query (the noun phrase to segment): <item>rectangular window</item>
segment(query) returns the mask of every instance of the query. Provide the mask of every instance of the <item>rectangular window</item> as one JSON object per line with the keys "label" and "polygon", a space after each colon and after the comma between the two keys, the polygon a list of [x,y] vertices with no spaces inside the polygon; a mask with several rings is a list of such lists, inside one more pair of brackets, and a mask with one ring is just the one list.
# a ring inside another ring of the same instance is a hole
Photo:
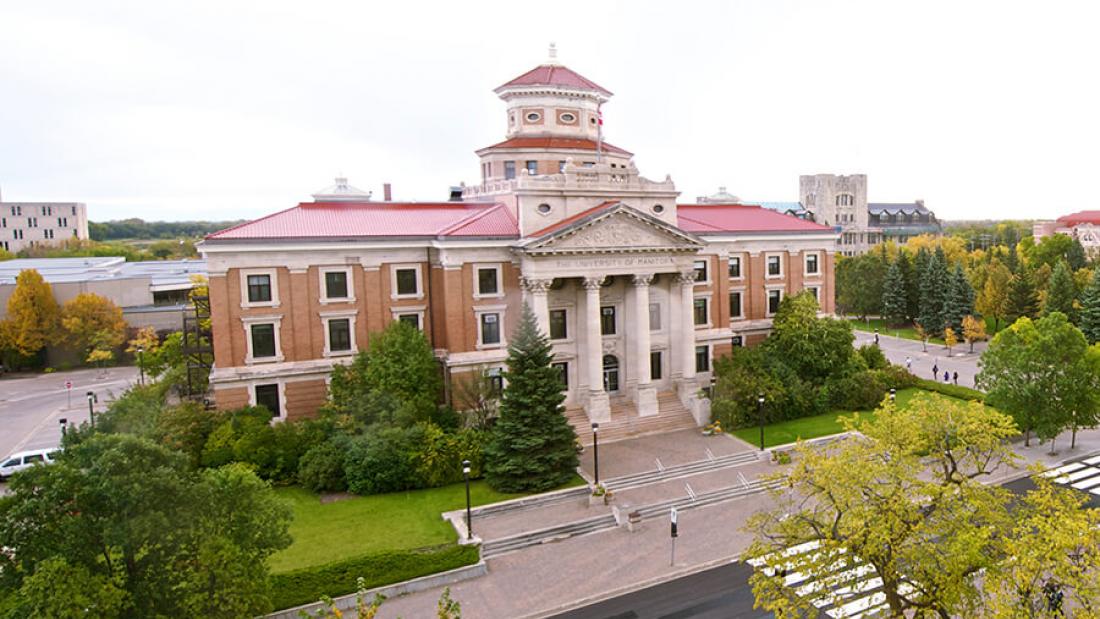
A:
{"label": "rectangular window", "polygon": [[709,346],[706,345],[696,346],[695,352],[696,372],[708,372],[710,368],[709,363],[710,359],[709,354]]}
{"label": "rectangular window", "polygon": [[728,260],[728,276],[731,278],[741,278],[741,258],[731,256]]}
{"label": "rectangular window", "polygon": [[658,331],[661,327],[661,320],[660,303],[650,303],[649,308],[649,326],[651,331]]}
{"label": "rectangular window", "polygon": [[252,349],[252,354],[253,358],[276,357],[275,329],[275,325],[271,323],[251,325]]}
{"label": "rectangular window", "polygon": [[248,302],[255,303],[268,302],[272,301],[271,286],[271,276],[265,274],[261,275],[247,275]]}
{"label": "rectangular window", "polygon": [[552,363],[552,367],[558,371],[558,376],[561,383],[562,391],[567,391],[569,387],[568,374],[568,362],[558,362]]}
{"label": "rectangular window", "polygon": [[255,404],[266,408],[271,413],[273,417],[281,417],[279,390],[277,384],[255,385]]}
{"label": "rectangular window", "polygon": [[516,170],[515,161],[504,161],[504,169],[505,179],[514,179],[516,175]]}
{"label": "rectangular window", "polygon": [[481,343],[484,345],[500,344],[500,335],[499,314],[493,313],[481,314],[480,320],[481,328]]}
{"label": "rectangular window", "polygon": [[558,173],[563,173],[566,162],[567,161],[561,160],[559,161],[558,162]]}
{"label": "rectangular window", "polygon": [[347,271],[331,271],[324,273],[326,298],[332,299],[339,298],[346,298],[349,296],[348,291]]}
{"label": "rectangular window", "polygon": [[662,378],[662,353],[659,351],[652,351],[650,357],[651,380],[658,380]]}
{"label": "rectangular window", "polygon": [[398,268],[395,273],[397,294],[401,296],[414,296],[419,294],[417,272],[415,268]]}
{"label": "rectangular window", "polygon": [[806,257],[806,262],[805,262],[807,274],[817,274],[819,271],[818,254],[808,254]]}
{"label": "rectangular window", "polygon": [[697,326],[709,324],[708,313],[708,304],[707,299],[703,298],[699,299],[694,299],[694,324]]}
{"label": "rectangular window", "polygon": [[767,274],[770,276],[777,276],[781,275],[781,261],[779,256],[772,255],[767,257]]}
{"label": "rectangular window", "polygon": [[567,339],[568,335],[567,328],[567,310],[563,309],[556,309],[549,312],[549,336],[551,340],[562,340]]}
{"label": "rectangular window", "polygon": [[807,287],[806,290],[810,292],[815,300],[816,301],[820,302],[819,293],[819,289],[816,287]]}
{"label": "rectangular window", "polygon": [[777,313],[782,297],[782,291],[777,289],[768,290],[768,312],[770,315]]}
{"label": "rectangular window", "polygon": [[500,368],[490,368],[486,374],[489,380],[491,386],[491,390],[494,396],[498,397],[502,394],[504,385],[502,373]]}
{"label": "rectangular window", "polygon": [[0,218],[0,227],[6,228],[7,226],[6,217],[2,218]]}
{"label": "rectangular window", "polygon": [[603,306],[601,309],[601,335],[613,335],[616,333],[615,306]]}
{"label": "rectangular window", "polygon": [[740,318],[743,316],[742,311],[742,293],[739,291],[734,291],[729,293],[730,313],[731,319],[736,318]]}
{"label": "rectangular window", "polygon": [[398,320],[407,324],[420,331],[420,319],[419,314],[412,313],[414,314],[401,314],[397,316]]}
{"label": "rectangular window", "polygon": [[329,349],[334,352],[341,351],[351,351],[350,319],[333,319],[328,321],[329,331]]}
{"label": "rectangular window", "polygon": [[526,161],[526,166],[527,172],[531,175],[535,175],[538,173],[537,166],[537,161],[531,160]]}
{"label": "rectangular window", "polygon": [[699,260],[694,262],[695,281],[702,282],[708,281],[708,260]]}
{"label": "rectangular window", "polygon": [[493,267],[488,268],[479,268],[477,273],[478,279],[478,295],[493,295],[498,294],[499,290],[498,281],[498,269]]}
{"label": "rectangular window", "polygon": [[76,206],[72,206],[72,215],[74,215],[74,217],[77,213],[77,209]]}

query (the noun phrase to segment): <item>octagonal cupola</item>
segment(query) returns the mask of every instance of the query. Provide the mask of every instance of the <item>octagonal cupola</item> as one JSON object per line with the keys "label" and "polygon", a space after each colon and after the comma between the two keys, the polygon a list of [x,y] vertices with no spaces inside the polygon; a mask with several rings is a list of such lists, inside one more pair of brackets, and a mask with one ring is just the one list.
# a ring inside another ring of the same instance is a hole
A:
{"label": "octagonal cupola", "polygon": [[548,61],[494,89],[507,106],[507,137],[541,137],[545,136],[596,139],[599,131],[599,106],[612,96],[611,92],[559,63],[555,46],[551,43]]}

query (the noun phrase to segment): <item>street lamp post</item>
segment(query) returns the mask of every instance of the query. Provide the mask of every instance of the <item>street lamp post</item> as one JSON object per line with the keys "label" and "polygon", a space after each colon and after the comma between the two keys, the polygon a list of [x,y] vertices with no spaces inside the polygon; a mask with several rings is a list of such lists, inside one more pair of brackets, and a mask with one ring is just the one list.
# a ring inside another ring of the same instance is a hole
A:
{"label": "street lamp post", "polygon": [[594,469],[595,484],[599,486],[599,471],[598,448],[598,429],[599,425],[596,421],[591,424],[593,436],[593,447]]}
{"label": "street lamp post", "polygon": [[89,390],[86,394],[88,403],[89,413],[89,420],[92,427],[94,428],[95,424],[94,411],[95,393]]}
{"label": "street lamp post", "polygon": [[891,388],[889,392],[889,398],[892,404],[896,401],[896,390],[895,388]]}
{"label": "street lamp post", "polygon": [[140,345],[137,348],[138,358],[139,364],[140,380],[140,384],[144,387],[144,374],[143,359],[144,347]]}
{"label": "street lamp post", "polygon": [[67,418],[61,418],[58,420],[61,428],[62,439],[64,440],[67,424]]}
{"label": "street lamp post", "polygon": [[764,438],[764,407],[765,397],[763,392],[758,393],[758,413],[760,428],[760,440],[759,445],[760,451],[764,451],[765,447]]}
{"label": "street lamp post", "polygon": [[463,460],[462,464],[463,468],[463,474],[465,482],[466,496],[466,515],[467,541],[472,539],[471,505],[470,496],[470,482],[469,477],[471,469],[469,460]]}

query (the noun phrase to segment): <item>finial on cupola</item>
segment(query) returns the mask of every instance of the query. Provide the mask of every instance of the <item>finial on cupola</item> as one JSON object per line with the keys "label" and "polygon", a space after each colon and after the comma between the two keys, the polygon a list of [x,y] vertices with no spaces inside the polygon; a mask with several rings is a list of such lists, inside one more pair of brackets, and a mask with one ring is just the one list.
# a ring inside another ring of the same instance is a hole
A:
{"label": "finial on cupola", "polygon": [[553,41],[549,44],[548,55],[548,64],[557,64],[557,52],[556,45]]}

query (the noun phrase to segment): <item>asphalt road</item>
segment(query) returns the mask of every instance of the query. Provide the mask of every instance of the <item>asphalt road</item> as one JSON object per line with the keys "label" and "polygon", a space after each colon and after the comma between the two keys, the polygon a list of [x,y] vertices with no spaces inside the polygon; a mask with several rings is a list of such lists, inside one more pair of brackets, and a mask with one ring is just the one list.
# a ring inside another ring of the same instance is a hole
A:
{"label": "asphalt road", "polygon": [[771,613],[753,609],[754,597],[747,581],[752,572],[752,567],[740,562],[734,562],[654,586],[559,615],[554,619],[741,619],[773,617]]}
{"label": "asphalt road", "polygon": [[[0,457],[22,450],[54,447],[60,444],[61,430],[59,420],[64,418],[70,423],[80,423],[88,420],[87,391],[95,392],[99,401],[94,410],[102,411],[108,402],[138,380],[138,369],[131,367],[117,367],[104,370],[89,369],[44,374],[8,376],[0,379]],[[68,380],[73,384],[71,390],[65,387]]]}
{"label": "asphalt road", "polygon": [[[907,357],[911,362],[911,372],[921,378],[931,379],[933,366],[937,367],[938,373],[936,379],[942,382],[944,371],[959,373],[959,385],[973,388],[975,384],[974,379],[979,370],[978,361],[987,344],[983,342],[975,343],[974,352],[970,354],[968,345],[963,343],[954,347],[949,357],[945,346],[929,343],[925,346],[921,342],[897,337],[882,332],[879,337],[879,345],[889,361],[895,364],[905,366]],[[860,346],[874,341],[874,332],[855,330],[855,345]]]}

